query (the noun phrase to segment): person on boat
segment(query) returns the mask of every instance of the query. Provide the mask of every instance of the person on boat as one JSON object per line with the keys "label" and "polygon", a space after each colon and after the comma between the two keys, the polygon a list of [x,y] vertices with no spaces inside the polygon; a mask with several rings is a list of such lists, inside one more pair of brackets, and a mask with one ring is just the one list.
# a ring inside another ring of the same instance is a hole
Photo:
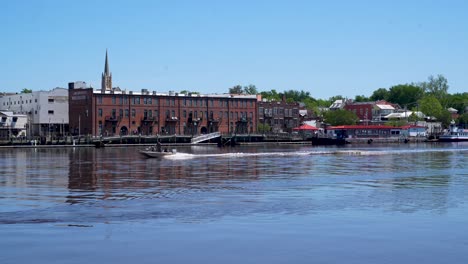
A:
{"label": "person on boat", "polygon": [[158,137],[157,139],[157,143],[156,141],[157,149],[157,151],[160,152],[162,152],[162,147]]}

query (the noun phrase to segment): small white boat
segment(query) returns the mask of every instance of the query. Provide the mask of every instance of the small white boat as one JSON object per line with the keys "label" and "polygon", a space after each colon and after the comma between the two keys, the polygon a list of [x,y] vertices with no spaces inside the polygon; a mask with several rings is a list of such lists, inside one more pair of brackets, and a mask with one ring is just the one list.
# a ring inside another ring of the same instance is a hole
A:
{"label": "small white boat", "polygon": [[169,151],[166,149],[163,151],[157,151],[156,148],[153,147],[149,147],[147,148],[138,152],[149,158],[163,158],[161,157],[177,154],[176,149],[171,149],[173,150]]}
{"label": "small white boat", "polygon": [[456,126],[454,121],[452,121],[447,132],[439,137],[439,141],[444,142],[453,142],[468,141],[468,129],[463,129],[459,128]]}

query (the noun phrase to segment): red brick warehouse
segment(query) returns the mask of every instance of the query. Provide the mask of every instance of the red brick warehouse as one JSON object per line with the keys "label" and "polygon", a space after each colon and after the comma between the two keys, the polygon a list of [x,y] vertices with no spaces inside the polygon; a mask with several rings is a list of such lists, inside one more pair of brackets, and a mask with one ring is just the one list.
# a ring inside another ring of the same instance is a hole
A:
{"label": "red brick warehouse", "polygon": [[171,92],[167,94],[163,94],[144,90],[140,93],[112,90],[94,90],[90,88],[74,88],[73,83],[69,83],[69,104],[70,130],[72,134],[79,135],[105,136],[135,134],[147,135],[166,134],[193,135],[214,132],[243,134],[256,132],[257,113],[257,97],[253,95],[232,95],[228,94],[216,95],[180,94]]}
{"label": "red brick warehouse", "polygon": [[166,134],[193,135],[215,132],[228,133],[238,133],[243,134],[256,132],[257,122],[257,95],[222,94],[202,95],[195,93],[182,94],[173,92],[163,93],[150,92],[144,88],[140,93],[122,90],[118,87],[112,87],[112,75],[109,68],[107,50],[106,52],[104,71],[102,75],[101,89],[95,90],[78,85],[78,83],[69,83],[69,121],[71,133],[75,135],[109,136],[135,134],[147,135]]}

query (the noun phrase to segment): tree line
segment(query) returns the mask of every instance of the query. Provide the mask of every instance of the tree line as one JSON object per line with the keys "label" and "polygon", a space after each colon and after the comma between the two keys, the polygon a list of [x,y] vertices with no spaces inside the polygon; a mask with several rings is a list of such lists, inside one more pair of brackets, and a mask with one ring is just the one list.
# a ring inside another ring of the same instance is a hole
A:
{"label": "tree line", "polygon": [[[450,107],[456,109],[460,115],[457,121],[464,124],[468,124],[468,113],[465,112],[465,108],[468,107],[468,92],[451,94],[448,92],[449,88],[448,81],[444,76],[440,74],[436,76],[429,76],[427,80],[419,83],[399,84],[386,88],[377,88],[370,96],[360,95],[356,95],[353,101],[358,102],[366,102],[384,100],[397,105],[404,109],[415,111],[420,111],[427,116],[434,117],[445,125],[449,124],[451,120],[450,112],[446,109]],[[237,85],[229,89],[229,93],[246,94],[261,94],[264,99],[280,101],[284,96],[287,102],[300,102],[304,104],[307,109],[312,111],[318,116],[323,116],[328,122],[333,120],[334,124],[352,124],[358,121],[357,116],[353,115],[345,110],[339,111],[335,113],[322,113],[319,109],[328,107],[335,101],[339,99],[347,99],[343,96],[339,95],[333,96],[327,99],[319,99],[315,98],[307,91],[287,90],[283,92],[279,92],[275,89],[259,92],[254,84],[246,86]],[[410,118],[417,120],[416,116]]]}

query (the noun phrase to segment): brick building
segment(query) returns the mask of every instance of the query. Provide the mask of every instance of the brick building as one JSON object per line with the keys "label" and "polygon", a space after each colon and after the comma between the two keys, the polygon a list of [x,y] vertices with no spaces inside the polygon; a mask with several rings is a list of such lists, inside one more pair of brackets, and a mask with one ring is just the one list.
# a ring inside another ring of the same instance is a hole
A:
{"label": "brick building", "polygon": [[166,134],[191,135],[214,132],[229,133],[238,133],[243,134],[256,132],[257,95],[220,94],[208,95],[202,95],[194,93],[184,94],[172,92],[164,93],[150,92],[144,89],[139,92],[121,90],[119,87],[112,87],[112,76],[108,62],[108,55],[106,50],[104,71],[102,75],[101,89],[95,90],[91,88],[76,87],[75,83],[69,83],[69,120],[70,132],[74,135],[110,136],[135,134],[148,135]]}
{"label": "brick building", "polygon": [[290,103],[286,102],[285,98],[281,101],[271,101],[263,100],[259,96],[258,109],[258,120],[259,124],[263,124],[267,125],[271,128],[271,132],[277,133],[280,132],[292,132],[292,128],[299,126],[303,120],[301,120],[299,113],[300,108],[300,104],[296,102]]}
{"label": "brick building", "polygon": [[256,118],[257,100],[256,95],[234,95],[228,94],[216,95],[182,94],[171,92],[166,94],[146,91],[136,92],[121,91],[117,89],[107,90],[95,90],[91,88],[76,88],[69,86],[69,98],[70,132],[75,135],[109,136],[134,134],[149,135],[163,134],[196,135],[202,133],[218,132],[225,133],[256,133]]}
{"label": "brick building", "polygon": [[388,102],[381,100],[382,101],[370,102],[356,102],[346,101],[343,109],[354,112],[357,116],[359,118],[360,122],[364,124],[372,122],[381,122],[383,117],[394,112],[395,110],[395,106]]}

